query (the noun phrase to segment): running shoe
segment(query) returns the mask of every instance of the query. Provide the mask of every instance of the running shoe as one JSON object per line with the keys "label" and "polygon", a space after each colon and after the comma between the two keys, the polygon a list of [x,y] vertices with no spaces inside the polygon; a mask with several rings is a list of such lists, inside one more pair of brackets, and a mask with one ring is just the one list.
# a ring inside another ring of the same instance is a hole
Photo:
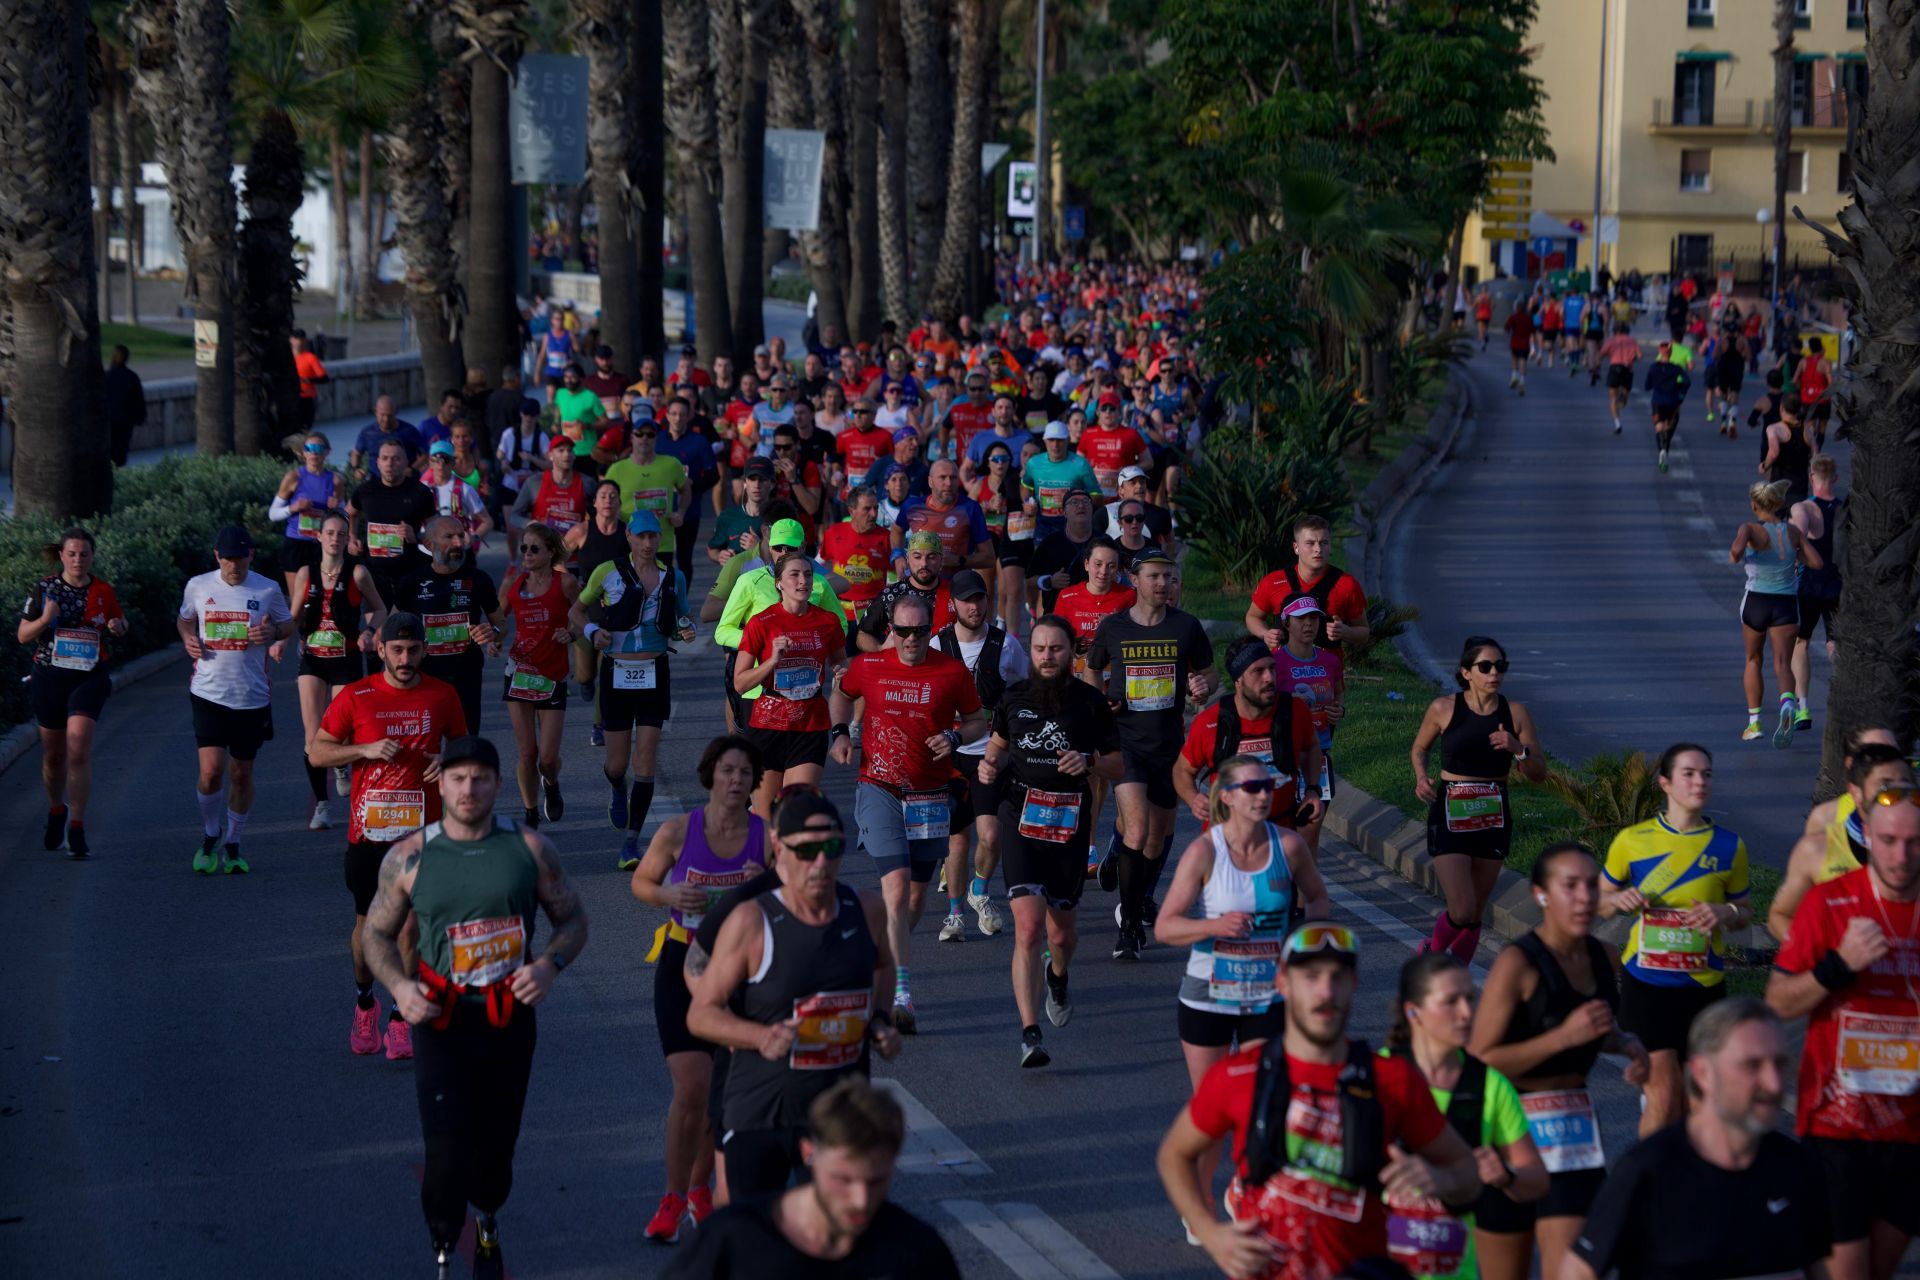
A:
{"label": "running shoe", "polygon": [[1793,727],[1795,732],[1807,731],[1812,728],[1812,716],[1804,703],[1797,704]]}
{"label": "running shoe", "polygon": [[1664,449],[1659,449],[1657,461],[1658,469],[1664,475],[1668,470],[1668,450]]}
{"label": "running shoe", "polygon": [[944,920],[937,939],[942,942],[964,942],[966,921],[964,915],[955,912],[947,915]]}
{"label": "running shoe", "polygon": [[602,749],[605,745],[605,735],[603,725],[596,724],[591,727],[590,738],[590,746],[597,749]]}
{"label": "running shoe", "polygon": [[351,773],[348,766],[339,766],[332,770],[334,787],[337,794],[343,799],[347,799],[351,793]]}
{"label": "running shoe", "polygon": [[48,813],[42,842],[45,850],[52,851],[60,849],[65,840],[68,810],[63,806]]}
{"label": "running shoe", "polygon": [[453,1251],[450,1247],[440,1246],[436,1248],[437,1280],[453,1280]]}
{"label": "running shoe", "polygon": [[609,783],[611,793],[607,811],[610,825],[616,830],[626,830],[629,813],[629,800],[627,788],[624,781],[618,784]]}
{"label": "running shoe", "polygon": [[1118,929],[1111,955],[1114,960],[1129,963],[1138,962],[1140,954],[1140,945],[1136,936],[1136,927],[1130,922],[1122,922]]}
{"label": "running shoe", "polygon": [[1757,720],[1750,720],[1741,736],[1742,741],[1752,741],[1761,738],[1764,732]]}
{"label": "running shoe", "polygon": [[1046,974],[1046,985],[1045,1012],[1050,1022],[1057,1028],[1066,1026],[1071,1019],[1073,1008],[1064,977],[1056,986],[1049,968]]}
{"label": "running shoe", "polygon": [[948,882],[946,869],[943,862],[939,869],[936,891],[938,894],[945,895],[948,889]]}
{"label": "running shoe", "polygon": [[1182,1218],[1181,1223],[1186,1236],[1187,1243],[1191,1246],[1199,1246],[1203,1243],[1199,1237],[1195,1234],[1184,1218]]}
{"label": "running shoe", "polygon": [[697,1227],[715,1212],[712,1190],[704,1185],[693,1187],[690,1191],[688,1197],[689,1210]]}
{"label": "running shoe", "polygon": [[224,847],[224,873],[229,875],[240,874],[246,874],[250,872],[250,866],[241,854],[239,845],[235,843],[227,843]]}
{"label": "running shoe", "polygon": [[687,1212],[689,1200],[669,1191],[664,1195],[644,1231],[645,1238],[655,1244],[668,1245],[675,1244],[679,1240],[681,1223]]}
{"label": "running shoe", "polygon": [[641,860],[640,837],[638,832],[629,831],[624,838],[619,856],[616,861],[617,870],[629,871],[637,867]]}
{"label": "running shoe", "polygon": [[917,1035],[917,1016],[911,994],[908,990],[896,989],[891,1017],[896,1030],[903,1035]]}
{"label": "running shoe", "polygon": [[1003,914],[997,905],[988,894],[976,894],[969,891],[966,904],[977,913],[979,931],[986,936],[993,936],[1002,931],[1005,923]]}
{"label": "running shoe", "polygon": [[542,779],[542,784],[545,820],[549,822],[560,822],[564,814],[564,802],[557,777]]}
{"label": "running shoe", "polygon": [[212,875],[218,870],[217,837],[205,837],[202,845],[193,857],[192,868],[197,874]]}
{"label": "running shoe", "polygon": [[1777,749],[1784,749],[1790,745],[1794,729],[1793,723],[1797,704],[1791,697],[1780,701],[1777,726],[1772,736],[1772,745]]}
{"label": "running shoe", "polygon": [[1052,1059],[1042,1044],[1042,1036],[1038,1027],[1030,1027],[1023,1031],[1021,1048],[1020,1065],[1023,1069],[1043,1067],[1049,1064]]}
{"label": "running shoe", "polygon": [[385,1055],[389,1061],[409,1060],[414,1057],[409,1024],[402,1019],[390,1018],[385,1026],[384,1039]]}
{"label": "running shoe", "polygon": [[1100,889],[1110,892],[1117,891],[1118,869],[1118,860],[1110,845],[1100,858],[1097,871],[1097,882]]}
{"label": "running shoe", "polygon": [[350,1033],[350,1050],[357,1055],[371,1055],[380,1052],[382,1045],[378,1023],[379,1005],[377,1001],[362,1009],[356,1001]]}
{"label": "running shoe", "polygon": [[317,831],[330,829],[333,825],[329,802],[325,799],[314,802],[309,823],[309,830]]}
{"label": "running shoe", "polygon": [[[1149,945],[1152,929],[1157,920],[1158,908],[1157,903],[1150,898],[1143,901],[1142,918],[1139,930],[1139,949],[1144,950]],[[1116,925],[1124,924],[1120,905],[1116,904],[1114,915]]]}
{"label": "running shoe", "polygon": [[1623,429],[1619,418],[1613,419],[1613,433],[1617,435],[1621,434]]}
{"label": "running shoe", "polygon": [[82,823],[75,822],[68,827],[66,835],[67,853],[68,860],[85,860],[89,858],[90,852]]}
{"label": "running shoe", "polygon": [[476,1225],[476,1237],[472,1269],[473,1280],[504,1280],[505,1270],[496,1221],[491,1214],[477,1216]]}

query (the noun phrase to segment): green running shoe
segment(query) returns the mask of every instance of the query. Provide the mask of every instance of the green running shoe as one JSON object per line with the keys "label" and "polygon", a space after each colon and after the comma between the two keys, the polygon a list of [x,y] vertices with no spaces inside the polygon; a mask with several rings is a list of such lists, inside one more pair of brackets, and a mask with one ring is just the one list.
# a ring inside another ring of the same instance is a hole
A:
{"label": "green running shoe", "polygon": [[217,850],[217,840],[207,839],[196,852],[192,861],[192,869],[197,873],[205,875],[214,874],[218,869],[219,860]]}
{"label": "green running shoe", "polygon": [[225,846],[225,861],[224,872],[229,875],[240,874],[246,874],[250,872],[250,866],[241,855],[239,846],[234,843],[230,843]]}

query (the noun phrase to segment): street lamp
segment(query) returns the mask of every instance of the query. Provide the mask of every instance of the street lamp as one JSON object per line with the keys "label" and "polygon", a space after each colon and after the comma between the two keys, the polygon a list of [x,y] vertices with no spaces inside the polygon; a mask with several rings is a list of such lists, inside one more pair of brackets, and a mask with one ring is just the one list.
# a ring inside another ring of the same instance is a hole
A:
{"label": "street lamp", "polygon": [[[1772,256],[1771,286],[1768,291],[1766,300],[1768,304],[1767,313],[1769,317],[1769,339],[1774,336],[1771,331],[1777,320],[1776,306],[1779,293],[1779,256],[1776,251]],[[1756,210],[1755,219],[1761,230],[1763,264],[1768,256],[1768,249],[1766,229],[1772,219],[1772,211],[1768,208],[1762,207]],[[1763,281],[1767,278],[1763,271]]]}

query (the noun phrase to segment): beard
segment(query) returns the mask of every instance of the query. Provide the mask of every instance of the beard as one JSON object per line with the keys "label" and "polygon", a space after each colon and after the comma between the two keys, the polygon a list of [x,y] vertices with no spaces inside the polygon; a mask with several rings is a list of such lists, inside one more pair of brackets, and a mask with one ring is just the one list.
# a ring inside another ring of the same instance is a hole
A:
{"label": "beard", "polygon": [[1058,710],[1065,700],[1067,689],[1074,679],[1070,665],[1063,664],[1062,668],[1053,676],[1042,675],[1037,669],[1029,676],[1028,684],[1034,703],[1045,710]]}

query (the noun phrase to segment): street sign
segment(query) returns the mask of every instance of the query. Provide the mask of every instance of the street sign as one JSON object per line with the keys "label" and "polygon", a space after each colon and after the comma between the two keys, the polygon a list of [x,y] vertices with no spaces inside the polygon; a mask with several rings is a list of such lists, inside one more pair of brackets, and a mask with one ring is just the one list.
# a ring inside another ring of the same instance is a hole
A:
{"label": "street sign", "polygon": [[1084,206],[1066,206],[1063,210],[1063,226],[1065,239],[1069,241],[1079,241],[1085,239],[1086,227],[1086,210]]}
{"label": "street sign", "polygon": [[1034,235],[1035,225],[1035,220],[1031,218],[1013,219],[1010,224],[1010,230],[1012,235],[1017,238],[1030,238]]}
{"label": "street sign", "polygon": [[1007,217],[1015,219],[1033,219],[1037,214],[1037,188],[1038,178],[1037,165],[1031,161],[1014,161],[1008,167]]}
{"label": "street sign", "polygon": [[1610,245],[1619,243],[1620,221],[1619,216],[1610,215],[1601,217],[1599,224],[1599,239],[1601,244]]}
{"label": "street sign", "polygon": [[764,226],[792,231],[812,231],[818,229],[822,169],[825,135],[822,131],[768,128],[763,142],[764,172],[763,184]]}
{"label": "street sign", "polygon": [[512,183],[578,185],[586,180],[588,67],[586,57],[551,54],[523,54],[510,91],[509,114]]}
{"label": "street sign", "polygon": [[981,147],[981,177],[986,177],[1010,151],[1010,145],[1001,143],[984,143]]}
{"label": "street sign", "polygon": [[1533,253],[1544,258],[1553,251],[1554,241],[1548,237],[1540,236],[1533,239],[1530,247]]}

